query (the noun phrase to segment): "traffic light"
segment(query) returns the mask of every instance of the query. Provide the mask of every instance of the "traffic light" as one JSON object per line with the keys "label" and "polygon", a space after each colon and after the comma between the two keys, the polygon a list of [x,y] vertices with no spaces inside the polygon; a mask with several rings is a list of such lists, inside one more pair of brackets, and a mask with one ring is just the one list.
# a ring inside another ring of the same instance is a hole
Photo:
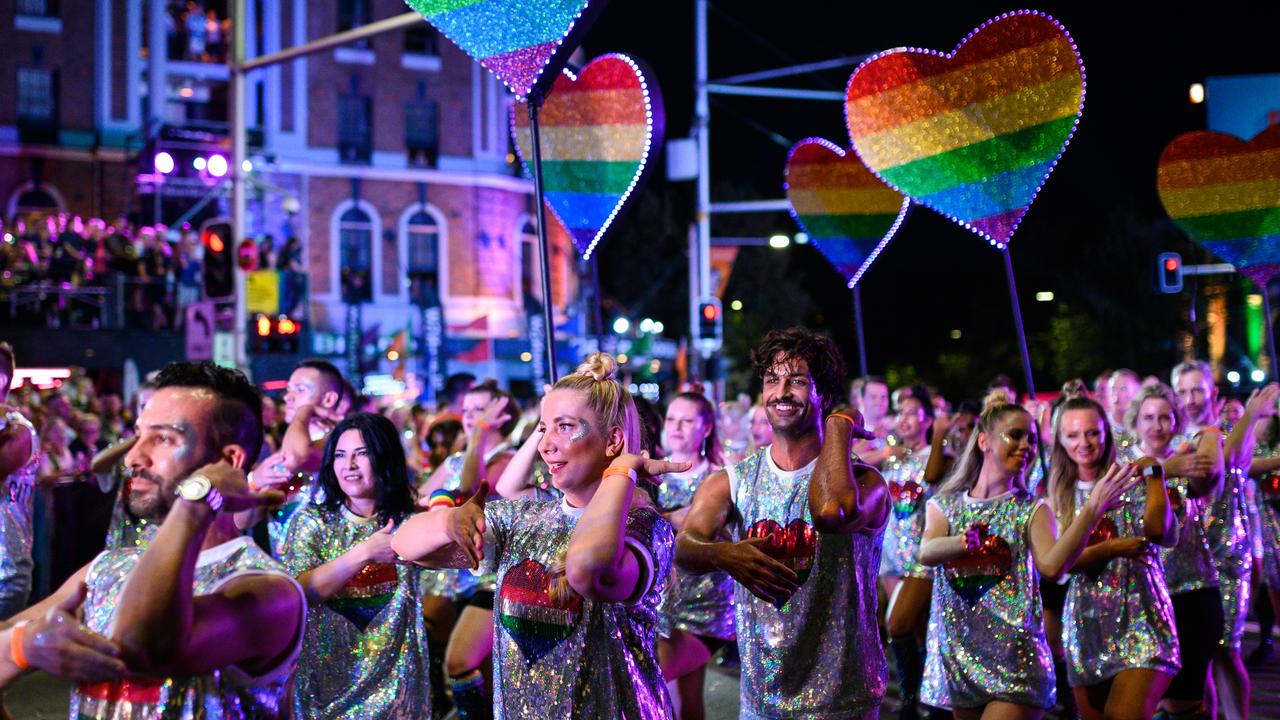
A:
{"label": "traffic light", "polygon": [[699,334],[702,340],[703,347],[711,351],[717,351],[721,348],[723,341],[723,312],[722,305],[719,299],[714,297],[708,297],[701,300],[699,304]]}
{"label": "traffic light", "polygon": [[225,298],[235,295],[234,257],[231,225],[225,221],[207,225],[201,232],[201,241],[204,247],[203,270],[203,279],[206,298]]}
{"label": "traffic light", "polygon": [[1182,260],[1179,254],[1175,252],[1165,252],[1157,256],[1157,286],[1160,292],[1168,294],[1178,293],[1182,290],[1183,282],[1183,271]]}
{"label": "traffic light", "polygon": [[258,314],[250,317],[250,326],[253,330],[249,347],[252,354],[298,354],[301,348],[302,332],[302,323],[284,314],[273,317],[263,314]]}

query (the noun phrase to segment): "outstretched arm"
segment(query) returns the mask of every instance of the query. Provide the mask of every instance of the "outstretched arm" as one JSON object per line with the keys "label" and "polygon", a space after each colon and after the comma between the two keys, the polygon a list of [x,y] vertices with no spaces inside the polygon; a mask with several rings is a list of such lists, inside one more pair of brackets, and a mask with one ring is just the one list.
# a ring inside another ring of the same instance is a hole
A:
{"label": "outstretched arm", "polygon": [[861,426],[861,415],[854,410],[840,407],[826,419],[826,433],[809,488],[809,504],[815,527],[822,532],[848,534],[859,532],[876,532],[883,526],[888,516],[889,506],[887,489],[882,477],[873,467],[851,460],[851,447],[854,435],[866,435]]}

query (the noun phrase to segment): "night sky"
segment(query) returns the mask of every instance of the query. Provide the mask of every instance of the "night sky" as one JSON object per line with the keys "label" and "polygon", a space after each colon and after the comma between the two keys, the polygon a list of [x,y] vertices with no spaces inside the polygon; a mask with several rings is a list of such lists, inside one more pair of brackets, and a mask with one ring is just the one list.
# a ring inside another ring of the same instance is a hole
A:
{"label": "night sky", "polygon": [[[1083,118],[1061,162],[1016,233],[1011,245],[1040,390],[1056,388],[1067,376],[1091,375],[1105,367],[1132,366],[1142,372],[1164,371],[1178,356],[1170,331],[1186,315],[1187,296],[1159,296],[1152,290],[1154,255],[1162,250],[1182,251],[1187,262],[1207,261],[1166,218],[1155,192],[1155,164],[1166,142],[1185,131],[1204,128],[1204,108],[1188,103],[1188,85],[1212,76],[1280,71],[1274,24],[1243,4],[1208,4],[1202,12],[1173,15],[1139,14],[1130,9],[1125,17],[1083,8],[1082,3],[1048,3],[1033,8],[1050,13],[1068,29],[1083,57],[1088,83]],[[915,372],[946,386],[946,377],[979,377],[1001,372],[1021,377],[1000,255],[978,237],[925,208],[917,208],[863,280],[869,364],[874,373],[910,365]],[[763,12],[767,4],[721,3],[710,8],[710,78],[909,46],[950,51],[977,24],[1018,6],[971,3],[797,3],[784,4],[791,12]],[[847,147],[842,103],[712,96],[712,200],[782,198],[782,175],[788,145],[808,136],[821,136]],[[650,208],[662,206],[661,222],[632,213],[632,224],[603,246],[602,287],[623,312],[650,315],[684,328],[684,224],[691,220],[693,182],[667,184],[660,166],[646,197]],[[629,52],[647,61],[657,74],[667,108],[668,138],[687,137],[693,114],[693,3],[681,2],[612,2],[583,43],[590,56],[613,51]],[[785,269],[799,287],[807,289],[812,309],[804,320],[832,331],[852,366],[857,365],[848,291],[814,248],[792,247]],[[797,229],[785,213],[713,219],[713,235],[767,235]],[[652,280],[659,287],[639,289],[634,274],[622,273],[642,249],[664,253],[673,267]],[[852,68],[767,81],[763,85],[843,90]],[[732,281],[725,300],[739,296],[749,309],[760,289]],[[779,262],[777,250],[745,249],[741,263]],[[1058,354],[1064,335],[1080,334],[1074,353]],[[1058,303],[1033,303],[1036,290],[1054,290]],[[968,356],[964,373],[945,354]],[[975,394],[976,388],[946,388],[954,393]],[[648,227],[634,227],[635,217],[648,218]],[[1084,321],[1063,321],[1064,315],[1084,315]],[[950,339],[951,330],[962,330],[962,340]]]}

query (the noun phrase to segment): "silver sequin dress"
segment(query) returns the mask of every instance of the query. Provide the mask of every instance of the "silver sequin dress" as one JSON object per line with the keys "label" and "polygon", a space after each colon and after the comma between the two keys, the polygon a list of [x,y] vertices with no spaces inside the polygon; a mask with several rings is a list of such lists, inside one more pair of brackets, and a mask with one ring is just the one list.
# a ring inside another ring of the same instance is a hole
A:
{"label": "silver sequin dress", "polygon": [[908,451],[901,457],[888,457],[880,470],[888,486],[892,504],[891,513],[885,531],[879,575],[901,577],[932,578],[932,569],[918,563],[918,553],[925,522],[925,504],[932,493],[931,486],[924,480],[924,472],[931,453],[931,447],[926,445],[921,451]]}
{"label": "silver sequin dress", "polygon": [[[1257,510],[1262,562],[1262,581],[1270,587],[1280,589],[1280,469],[1264,473],[1258,473],[1255,478],[1256,484],[1255,503]],[[1268,448],[1259,444],[1254,451],[1254,458],[1271,458],[1280,456],[1280,445]]]}
{"label": "silver sequin dress", "polygon": [[[205,676],[158,678],[132,677],[119,681],[79,685],[71,689],[70,719],[81,720],[275,720],[291,717],[290,682],[302,642],[305,619],[300,616],[293,651],[274,668],[254,677],[232,666]],[[232,579],[245,576],[264,574],[288,578],[305,606],[304,592],[279,564],[247,538],[239,538],[199,553],[194,576],[194,591],[197,596],[213,593]],[[103,552],[92,563],[86,579],[88,591],[83,607],[85,625],[97,632],[109,636],[116,607],[126,580],[144,551],[135,547]]]}
{"label": "silver sequin dress", "polygon": [[1031,520],[1038,507],[1047,505],[1026,492],[1013,491],[993,498],[976,499],[965,493],[936,496],[930,500],[946,518],[951,536],[978,527],[984,540],[978,551],[953,559],[936,568],[928,628],[926,666],[920,701],[938,708],[977,708],[998,700],[1038,708],[1051,708],[1055,701],[1055,678],[1051,654],[1045,636],[1039,580],[1028,537]]}
{"label": "silver sequin dress", "polygon": [[771,538],[768,554],[791,567],[798,575],[800,588],[780,609],[736,584],[735,606],[741,662],[740,719],[749,720],[772,718],[876,718],[887,686],[887,667],[877,625],[877,582],[882,534],[820,534],[813,529],[808,499],[810,479],[817,460],[795,471],[782,471],[773,461],[767,445],[727,470],[738,521],[733,524],[733,540],[755,537]]}
{"label": "silver sequin dress", "polygon": [[[733,640],[735,636],[733,600],[735,582],[727,572],[714,572],[701,575],[689,574],[675,567],[669,581],[660,616],[660,629],[663,635],[669,635],[672,629],[720,640]],[[662,476],[658,492],[658,503],[665,513],[690,505],[697,488],[712,470],[704,459],[700,465],[684,473],[673,473]]]}
{"label": "silver sequin dress", "polygon": [[7,618],[23,609],[26,605],[32,582],[33,564],[32,554],[33,536],[34,488],[41,460],[39,439],[33,425],[20,413],[11,410],[5,413],[6,425],[24,428],[30,434],[31,452],[29,460],[5,478],[3,490],[0,494],[0,619]]}
{"label": "silver sequin dress", "polygon": [[[419,581],[420,567],[407,564],[378,563],[364,566],[327,602],[312,605],[308,611],[306,633],[296,678],[294,699],[297,719],[358,720],[380,718],[414,719],[431,717],[427,635],[424,627]],[[297,512],[290,523],[284,564],[296,576],[341,557],[383,527],[377,518],[361,519],[342,506],[336,510],[310,504]]]}
{"label": "silver sequin dress", "polygon": [[1227,468],[1219,493],[1205,500],[1202,519],[1214,566],[1217,573],[1224,612],[1224,633],[1219,645],[1235,652],[1240,650],[1244,632],[1244,625],[1249,608],[1252,567],[1252,545],[1249,503],[1247,497],[1247,468]]}
{"label": "silver sequin dress", "polygon": [[522,498],[488,502],[486,509],[485,558],[479,572],[496,572],[498,584],[494,608],[494,715],[495,719],[656,720],[671,717],[672,709],[656,656],[657,617],[671,565],[674,537],[671,525],[652,507],[633,507],[627,515],[624,542],[638,556],[648,578],[644,588],[632,602],[609,603],[580,597],[563,580],[563,563],[573,531],[584,510],[571,507],[565,502]]}
{"label": "silver sequin dress", "polygon": [[[1135,557],[1116,557],[1099,566],[1073,571],[1063,617],[1068,679],[1071,687],[1094,685],[1107,680],[1124,670],[1145,669],[1175,674],[1180,667],[1180,657],[1171,600],[1167,589],[1157,546],[1148,545],[1146,551]],[[1144,537],[1144,516],[1147,500],[1146,486],[1140,483],[1125,493],[1098,523],[1089,543],[1120,538]],[[1075,500],[1077,509],[1084,507],[1093,484],[1082,482],[1078,484]]]}

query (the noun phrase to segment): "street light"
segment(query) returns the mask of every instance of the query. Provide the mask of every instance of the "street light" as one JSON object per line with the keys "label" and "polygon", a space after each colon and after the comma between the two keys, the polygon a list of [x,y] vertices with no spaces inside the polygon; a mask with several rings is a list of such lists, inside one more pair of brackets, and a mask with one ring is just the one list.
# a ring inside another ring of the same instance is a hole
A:
{"label": "street light", "polygon": [[741,300],[736,299],[731,302],[730,306],[732,310],[737,311],[741,311],[743,308],[743,304]]}
{"label": "street light", "polygon": [[803,245],[808,244],[810,239],[808,234],[804,232],[797,232],[794,237],[795,244]]}
{"label": "street light", "polygon": [[215,154],[210,157],[207,162],[207,171],[213,177],[220,178],[226,175],[229,168],[227,160],[224,155]]}
{"label": "street light", "polygon": [[1226,376],[1229,382],[1233,384],[1238,384],[1241,379],[1240,372],[1233,370],[1227,372]]}
{"label": "street light", "polygon": [[777,234],[770,237],[768,242],[769,242],[770,247],[777,249],[782,249],[787,247],[790,245],[791,241],[790,237],[784,234]]}
{"label": "street light", "polygon": [[173,172],[175,168],[175,161],[173,157],[169,152],[161,151],[154,156],[154,167],[157,172],[161,174],[167,175]]}
{"label": "street light", "polygon": [[1054,299],[1054,293],[1051,291],[1040,291],[1035,294],[1035,298],[1037,302],[1052,302]]}
{"label": "street light", "polygon": [[613,322],[612,327],[614,332],[619,335],[626,334],[630,328],[630,321],[624,317],[619,317]]}
{"label": "street light", "polygon": [[649,333],[653,331],[654,325],[654,321],[650,318],[645,317],[639,322],[639,330],[643,333]]}
{"label": "street light", "polygon": [[1250,373],[1250,377],[1253,382],[1258,383],[1265,381],[1266,377],[1266,373],[1260,369],[1255,369]]}
{"label": "street light", "polygon": [[1204,102],[1206,95],[1204,84],[1198,83],[1192,83],[1189,89],[1189,99],[1192,104],[1201,104]]}

